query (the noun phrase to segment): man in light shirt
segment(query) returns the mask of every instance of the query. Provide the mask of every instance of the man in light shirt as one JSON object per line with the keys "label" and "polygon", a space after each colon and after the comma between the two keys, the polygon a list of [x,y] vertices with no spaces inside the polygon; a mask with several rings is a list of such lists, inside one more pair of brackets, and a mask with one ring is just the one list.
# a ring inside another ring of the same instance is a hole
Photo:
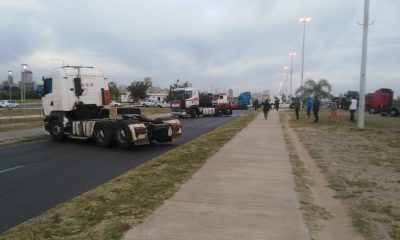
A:
{"label": "man in light shirt", "polygon": [[349,108],[350,112],[350,117],[349,122],[355,122],[354,114],[357,109],[357,100],[352,97],[351,98],[351,103]]}

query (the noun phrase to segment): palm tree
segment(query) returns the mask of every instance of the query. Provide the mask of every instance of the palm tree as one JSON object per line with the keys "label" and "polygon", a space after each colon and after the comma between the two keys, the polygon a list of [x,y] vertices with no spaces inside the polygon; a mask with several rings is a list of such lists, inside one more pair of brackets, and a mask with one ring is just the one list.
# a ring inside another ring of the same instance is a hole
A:
{"label": "palm tree", "polygon": [[315,95],[321,98],[329,98],[333,95],[330,94],[331,90],[331,84],[325,79],[321,79],[317,82],[311,79],[310,79],[305,82],[304,86],[301,87],[296,90],[296,94],[300,95],[300,97],[304,97],[308,95]]}

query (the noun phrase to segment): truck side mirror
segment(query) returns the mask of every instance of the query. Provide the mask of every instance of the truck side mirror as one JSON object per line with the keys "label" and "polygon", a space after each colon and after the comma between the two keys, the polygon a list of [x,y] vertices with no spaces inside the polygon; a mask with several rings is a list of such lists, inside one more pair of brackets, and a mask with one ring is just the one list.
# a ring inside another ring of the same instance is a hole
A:
{"label": "truck side mirror", "polygon": [[74,78],[74,85],[75,91],[75,95],[78,97],[82,95],[83,91],[81,84],[81,78]]}

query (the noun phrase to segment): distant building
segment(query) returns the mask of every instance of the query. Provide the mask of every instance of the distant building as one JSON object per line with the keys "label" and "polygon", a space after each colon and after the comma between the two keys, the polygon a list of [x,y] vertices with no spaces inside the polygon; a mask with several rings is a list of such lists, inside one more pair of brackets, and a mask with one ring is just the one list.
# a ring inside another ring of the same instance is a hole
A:
{"label": "distant building", "polygon": [[152,87],[154,86],[150,87],[149,88],[147,91],[148,94],[153,93],[160,93],[161,92],[161,88],[159,87]]}
{"label": "distant building", "polygon": [[229,89],[228,92],[228,98],[232,98],[233,96],[233,89]]}
{"label": "distant building", "polygon": [[152,87],[152,82],[151,77],[147,77],[143,79],[145,80],[143,82],[147,84],[148,84],[148,86]]}
{"label": "distant building", "polygon": [[34,90],[36,88],[36,84],[33,80],[33,75],[32,71],[28,70],[25,70],[22,74],[22,81],[19,81],[18,84],[19,88],[22,89],[22,85],[26,86],[25,87],[25,90]]}
{"label": "distant building", "polygon": [[166,97],[167,97],[168,94],[164,93],[150,93],[147,98],[150,100],[154,100],[160,102],[164,102]]}

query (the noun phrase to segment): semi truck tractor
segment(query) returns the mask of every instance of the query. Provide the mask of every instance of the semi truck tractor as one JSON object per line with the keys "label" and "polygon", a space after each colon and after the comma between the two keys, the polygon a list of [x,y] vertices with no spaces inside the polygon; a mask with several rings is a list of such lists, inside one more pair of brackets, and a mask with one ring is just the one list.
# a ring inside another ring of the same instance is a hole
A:
{"label": "semi truck tractor", "polygon": [[238,98],[238,108],[241,109],[245,109],[247,110],[249,105],[251,104],[251,93],[249,92],[244,92],[240,93],[240,94]]}
{"label": "semi truck tractor", "polygon": [[226,94],[218,94],[214,95],[210,93],[200,93],[198,89],[194,88],[177,88],[170,91],[171,106],[172,114],[180,117],[189,116],[195,118],[202,115],[205,116],[212,116],[231,115],[232,111]]}
{"label": "semi truck tractor", "polygon": [[372,93],[367,94],[365,98],[366,98],[365,110],[372,114],[376,113],[385,112],[390,108],[392,107],[393,103],[393,91],[390,89],[385,88],[381,88]]}
{"label": "semi truck tractor", "polygon": [[111,119],[109,114],[110,96],[107,82],[103,72],[92,67],[74,66],[66,66],[54,69],[47,75],[43,77],[43,84],[40,91],[42,95],[42,103],[44,119],[43,125],[45,133],[51,136],[54,141],[64,141],[67,137],[81,139],[94,139],[97,145],[107,147],[115,143],[122,148],[129,148],[133,146],[148,144],[154,141],[161,142],[170,142],[181,136],[182,132],[180,121],[170,117],[151,119],[140,114],[140,109],[136,108],[118,108],[117,113],[121,116],[117,119]]}

